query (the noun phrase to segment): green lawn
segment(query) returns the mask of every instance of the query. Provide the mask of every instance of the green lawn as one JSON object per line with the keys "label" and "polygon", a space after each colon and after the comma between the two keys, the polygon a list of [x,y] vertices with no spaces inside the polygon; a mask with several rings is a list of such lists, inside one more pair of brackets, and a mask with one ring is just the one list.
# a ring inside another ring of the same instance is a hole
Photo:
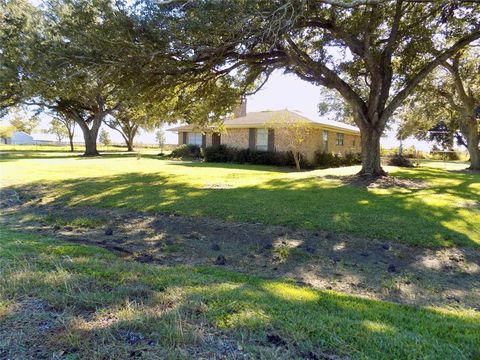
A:
{"label": "green lawn", "polygon": [[17,233],[1,229],[0,237],[0,357],[7,358],[117,359],[140,356],[151,359],[208,358],[225,353],[232,357],[249,358],[328,358],[346,356],[352,359],[472,359],[480,358],[480,315],[476,311],[428,307],[417,308],[349,296],[331,291],[319,291],[298,287],[287,282],[267,280],[212,268],[180,267],[162,267],[123,260],[106,251],[94,247],[64,243],[57,239]]}
{"label": "green lawn", "polygon": [[293,227],[325,230],[428,246],[480,246],[480,175],[451,171],[465,168],[465,163],[425,162],[421,167],[413,169],[386,168],[393,176],[425,181],[428,188],[420,189],[391,188],[387,189],[365,189],[345,185],[337,180],[324,178],[328,175],[349,175],[358,171],[358,167],[310,171],[298,173],[271,167],[227,164],[213,164],[160,160],[152,156],[142,156],[110,155],[92,159],[52,152],[48,153],[21,153],[0,156],[1,175],[0,179],[2,186],[12,186],[29,194],[38,190],[44,202],[60,202],[71,205],[118,207],[141,211],[157,211],[196,216],[207,216],[236,221],[250,221],[271,224],[282,224]]}

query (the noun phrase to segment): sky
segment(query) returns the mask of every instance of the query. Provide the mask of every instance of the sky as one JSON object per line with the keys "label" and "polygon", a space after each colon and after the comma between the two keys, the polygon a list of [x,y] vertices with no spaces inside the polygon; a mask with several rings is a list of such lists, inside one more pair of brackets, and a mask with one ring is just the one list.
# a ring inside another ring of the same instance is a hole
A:
{"label": "sky", "polygon": [[[308,118],[315,119],[319,119],[317,108],[320,101],[320,92],[321,88],[298,78],[294,75],[285,75],[280,71],[276,71],[272,75],[263,88],[254,95],[247,97],[247,112],[270,110],[278,110],[285,109],[298,111]],[[395,136],[395,130],[389,130],[381,141],[383,146],[386,148],[398,147],[399,143]],[[404,140],[404,147],[408,147],[413,145],[419,150],[429,151],[430,144],[411,138]],[[136,139],[136,143],[151,144],[155,144],[155,136],[154,132],[148,133],[143,131]],[[114,143],[122,143],[123,139],[119,133],[103,125],[104,128],[109,132]],[[172,132],[166,131],[166,142],[170,144],[176,144],[178,140],[177,134]],[[42,120],[39,129],[44,129],[48,128],[50,119],[48,116],[42,115]],[[75,141],[83,141],[80,129],[76,129]],[[164,126],[164,130],[172,127],[175,125]]]}

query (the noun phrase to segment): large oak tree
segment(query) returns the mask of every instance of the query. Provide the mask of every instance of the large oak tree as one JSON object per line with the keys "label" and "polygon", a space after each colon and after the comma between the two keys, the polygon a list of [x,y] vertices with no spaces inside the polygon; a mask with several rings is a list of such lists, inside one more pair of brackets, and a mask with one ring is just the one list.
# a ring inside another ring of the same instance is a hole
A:
{"label": "large oak tree", "polygon": [[[380,138],[389,119],[420,82],[435,68],[480,36],[480,5],[470,1],[453,1],[376,0],[354,1],[330,0],[303,0],[261,1],[257,0],[199,1],[178,0],[162,2],[145,1],[139,9],[145,29],[158,29],[157,33],[168,32],[169,55],[178,62],[179,73],[198,78],[203,74],[214,74],[213,79],[232,73],[244,85],[270,73],[277,68],[295,74],[302,79],[337,91],[352,108],[355,122],[360,129],[362,137],[362,174],[377,176],[384,174],[380,161]],[[149,61],[150,74],[155,78],[155,55],[151,54]]]}

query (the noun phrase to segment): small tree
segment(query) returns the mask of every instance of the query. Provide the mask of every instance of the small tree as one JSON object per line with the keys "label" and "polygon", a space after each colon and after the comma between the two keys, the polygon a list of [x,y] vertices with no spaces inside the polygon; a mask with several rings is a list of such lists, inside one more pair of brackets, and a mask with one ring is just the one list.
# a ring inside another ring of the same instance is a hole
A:
{"label": "small tree", "polygon": [[15,127],[11,125],[0,125],[0,139],[2,139],[2,142],[6,143],[6,140],[12,136],[14,131],[15,131]]}
{"label": "small tree", "polygon": [[156,140],[160,148],[161,152],[161,154],[163,154],[163,150],[166,140],[165,133],[163,129],[160,129],[156,131]]}
{"label": "small tree", "polygon": [[21,116],[18,112],[19,111],[15,111],[13,117],[10,121],[10,123],[17,131],[21,131],[27,133],[27,134],[31,134],[34,129],[39,125],[40,121],[36,116],[26,119]]}
{"label": "small tree", "polygon": [[68,132],[64,125],[56,118],[54,118],[50,123],[50,128],[46,132],[55,135],[59,143],[60,142],[67,136],[68,136]]}
{"label": "small tree", "polygon": [[103,129],[100,131],[99,138],[100,143],[107,147],[107,146],[111,144],[111,139],[109,133],[104,129]]}
{"label": "small tree", "polygon": [[267,128],[272,128],[277,130],[283,132],[283,137],[287,142],[287,149],[291,152],[295,162],[296,170],[301,172],[301,163],[306,141],[312,129],[311,124],[307,121],[300,118],[293,118],[288,116],[288,113],[284,113],[287,114],[281,119],[276,119],[267,124]]}

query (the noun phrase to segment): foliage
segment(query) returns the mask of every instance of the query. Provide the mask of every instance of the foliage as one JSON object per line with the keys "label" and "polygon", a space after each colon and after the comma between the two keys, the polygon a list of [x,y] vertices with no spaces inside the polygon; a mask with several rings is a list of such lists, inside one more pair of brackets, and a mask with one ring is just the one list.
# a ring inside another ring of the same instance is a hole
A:
{"label": "foliage", "polygon": [[434,145],[431,150],[431,152],[432,158],[442,160],[449,160],[453,161],[455,160],[459,160],[460,158],[458,153],[452,149],[441,149]]}
{"label": "foliage", "polygon": [[[350,3],[308,1],[260,2],[254,0],[217,2],[188,0],[162,3],[145,0],[141,11],[143,28],[155,29],[149,39],[164,35],[161,29],[169,29],[169,41],[176,45],[171,57],[178,58],[179,73],[190,75],[191,79],[212,83],[232,75],[242,88],[261,79],[260,84],[276,69],[295,74],[306,81],[326,87],[339,93],[354,112],[354,119],[363,136],[364,156],[363,173],[380,175],[384,173],[380,166],[379,141],[388,121],[397,109],[423,78],[449,57],[480,37],[478,3],[469,3],[393,1]],[[149,61],[151,81],[157,79],[155,61],[144,53],[137,56],[137,61],[145,63]],[[209,99],[211,93],[201,90],[199,98]],[[155,46],[155,42],[143,37],[146,46]]]}
{"label": "foliage", "polygon": [[163,149],[165,145],[166,140],[165,131],[162,129],[158,129],[155,134],[155,139],[161,150],[161,153],[163,153]]}
{"label": "foliage", "polygon": [[480,66],[480,52],[477,46],[471,46],[458,53],[442,63],[442,65],[432,73],[422,82],[417,90],[408,100],[399,115],[401,121],[400,136],[408,136],[413,135],[420,139],[434,141],[436,145],[447,151],[453,151],[453,140],[467,148],[470,154],[472,168],[480,168],[480,115],[478,111],[480,107],[480,74],[478,70]]}
{"label": "foliage", "polygon": [[49,133],[55,135],[59,143],[60,142],[61,142],[63,138],[68,137],[69,133],[67,129],[64,124],[57,118],[53,118],[50,123],[50,128],[46,131]]}
{"label": "foliage", "polygon": [[235,156],[235,149],[229,147],[225,145],[221,144],[222,145],[216,145],[210,146],[205,148],[203,153],[205,162],[234,162]]}
{"label": "foliage", "polygon": [[104,145],[105,146],[111,145],[112,142],[109,133],[104,129],[103,129],[100,131],[99,138],[100,143]]}
{"label": "foliage", "polygon": [[406,157],[400,154],[393,154],[388,160],[388,165],[402,167],[413,167],[413,165],[411,161]]}
{"label": "foliage", "polygon": [[0,139],[6,139],[11,137],[15,131],[16,130],[14,126],[10,125],[0,125]]}
{"label": "foliage", "polygon": [[348,153],[344,155],[339,154],[335,153],[320,151],[316,151],[315,154],[314,163],[315,167],[324,168],[332,167],[351,166],[361,164],[361,158],[360,154],[352,153]]}
{"label": "foliage", "polygon": [[318,105],[318,112],[320,116],[326,116],[330,120],[344,123],[352,125],[355,125],[352,108],[350,106],[339,94],[327,88],[321,90],[320,97],[320,101]]}
{"label": "foliage", "polygon": [[18,112],[14,112],[14,114],[11,120],[10,119],[10,123],[16,130],[17,131],[22,131],[28,134],[31,134],[34,129],[39,125],[40,121],[39,117],[34,116],[27,118],[22,117]]}
{"label": "foliage", "polygon": [[[205,162],[229,162],[243,164],[270,165],[285,167],[294,167],[296,164],[292,152],[288,151],[287,152],[271,151],[262,151],[246,149],[240,149],[229,147],[225,145],[216,145],[205,148],[203,153]],[[301,167],[306,169],[312,167],[302,155],[301,160]]]}
{"label": "foliage", "polygon": [[272,121],[266,124],[267,129],[272,129],[277,132],[280,132],[284,140],[287,150],[293,157],[297,171],[301,171],[301,165],[303,157],[305,142],[309,135],[312,129],[312,125],[309,121],[297,118],[292,118],[287,111],[280,118],[272,119]]}
{"label": "foliage", "polygon": [[199,146],[197,145],[192,145],[182,144],[174,149],[170,154],[170,157],[174,158],[183,159],[188,159],[190,158],[197,159],[201,158],[201,150]]}
{"label": "foliage", "polygon": [[15,0],[17,1],[1,1],[0,4],[0,117],[6,114],[9,108],[18,105],[23,92],[21,85],[22,71],[22,61],[19,61],[22,57],[25,51],[25,39],[30,40],[33,28],[38,25],[35,20],[37,11],[33,5],[27,1]]}

